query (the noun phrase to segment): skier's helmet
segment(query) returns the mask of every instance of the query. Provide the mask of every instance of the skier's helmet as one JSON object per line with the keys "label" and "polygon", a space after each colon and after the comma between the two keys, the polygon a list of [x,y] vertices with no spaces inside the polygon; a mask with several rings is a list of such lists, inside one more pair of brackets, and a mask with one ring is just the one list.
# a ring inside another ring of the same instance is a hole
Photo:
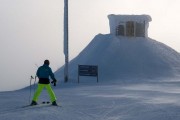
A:
{"label": "skier's helmet", "polygon": [[49,60],[45,60],[44,63],[44,64],[49,65],[50,64]]}

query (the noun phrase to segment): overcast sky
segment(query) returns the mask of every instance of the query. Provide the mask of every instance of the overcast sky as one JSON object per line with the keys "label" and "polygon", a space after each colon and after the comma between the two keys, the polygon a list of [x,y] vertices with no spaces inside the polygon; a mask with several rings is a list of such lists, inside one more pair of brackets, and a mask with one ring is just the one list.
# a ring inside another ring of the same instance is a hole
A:
{"label": "overcast sky", "polygon": [[[51,63],[50,67],[55,71],[64,64],[63,45],[63,4],[64,0],[0,0],[0,53],[1,57],[0,78],[0,91],[17,89],[29,84],[30,75],[34,75],[38,66],[42,65],[45,59],[49,59]],[[149,37],[166,44],[179,52],[180,50],[180,22],[180,14],[178,13],[180,10],[180,0],[69,0],[69,35],[70,59],[74,58],[93,38],[96,35],[100,33],[105,34],[109,34],[109,22],[107,16],[109,14],[149,14],[152,18],[149,27]]]}

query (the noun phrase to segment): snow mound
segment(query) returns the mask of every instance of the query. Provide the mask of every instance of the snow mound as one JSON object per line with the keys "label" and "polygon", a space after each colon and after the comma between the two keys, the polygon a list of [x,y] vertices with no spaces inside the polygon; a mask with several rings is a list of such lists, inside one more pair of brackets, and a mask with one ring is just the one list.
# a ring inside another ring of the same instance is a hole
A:
{"label": "snow mound", "polygon": [[[89,44],[77,57],[70,61],[69,68],[69,75],[70,81],[77,81],[78,71],[78,64],[83,65],[98,65],[99,71],[99,78],[101,82],[106,81],[118,80],[126,78],[129,79],[136,77],[137,78],[149,78],[170,77],[174,77],[180,73],[180,57],[179,53],[174,50],[166,45],[150,38],[138,37],[117,37],[110,34],[103,35],[99,33]],[[55,72],[55,74],[59,79],[63,80],[64,72],[64,66]]]}

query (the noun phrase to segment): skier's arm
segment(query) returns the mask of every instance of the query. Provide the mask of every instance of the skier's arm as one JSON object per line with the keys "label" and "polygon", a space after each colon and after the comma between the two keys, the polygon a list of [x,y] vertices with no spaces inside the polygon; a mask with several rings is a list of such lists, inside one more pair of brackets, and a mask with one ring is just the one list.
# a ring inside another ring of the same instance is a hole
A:
{"label": "skier's arm", "polygon": [[49,69],[50,74],[49,72],[49,74],[50,76],[53,81],[50,83],[54,84],[55,87],[56,85],[57,80],[56,80],[52,71],[50,67]]}
{"label": "skier's arm", "polygon": [[49,74],[52,80],[55,81],[56,81],[56,80],[52,71],[50,67],[49,72]]}
{"label": "skier's arm", "polygon": [[36,73],[36,75],[39,79],[39,67]]}

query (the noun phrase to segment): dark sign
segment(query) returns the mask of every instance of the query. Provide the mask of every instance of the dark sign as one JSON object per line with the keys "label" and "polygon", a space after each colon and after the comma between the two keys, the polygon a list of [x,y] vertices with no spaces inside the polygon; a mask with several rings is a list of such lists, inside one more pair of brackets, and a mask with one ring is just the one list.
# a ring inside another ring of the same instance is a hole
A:
{"label": "dark sign", "polygon": [[98,81],[98,66],[92,65],[79,65],[78,68],[78,84],[79,82],[79,76],[93,76],[97,77],[97,83]]}

